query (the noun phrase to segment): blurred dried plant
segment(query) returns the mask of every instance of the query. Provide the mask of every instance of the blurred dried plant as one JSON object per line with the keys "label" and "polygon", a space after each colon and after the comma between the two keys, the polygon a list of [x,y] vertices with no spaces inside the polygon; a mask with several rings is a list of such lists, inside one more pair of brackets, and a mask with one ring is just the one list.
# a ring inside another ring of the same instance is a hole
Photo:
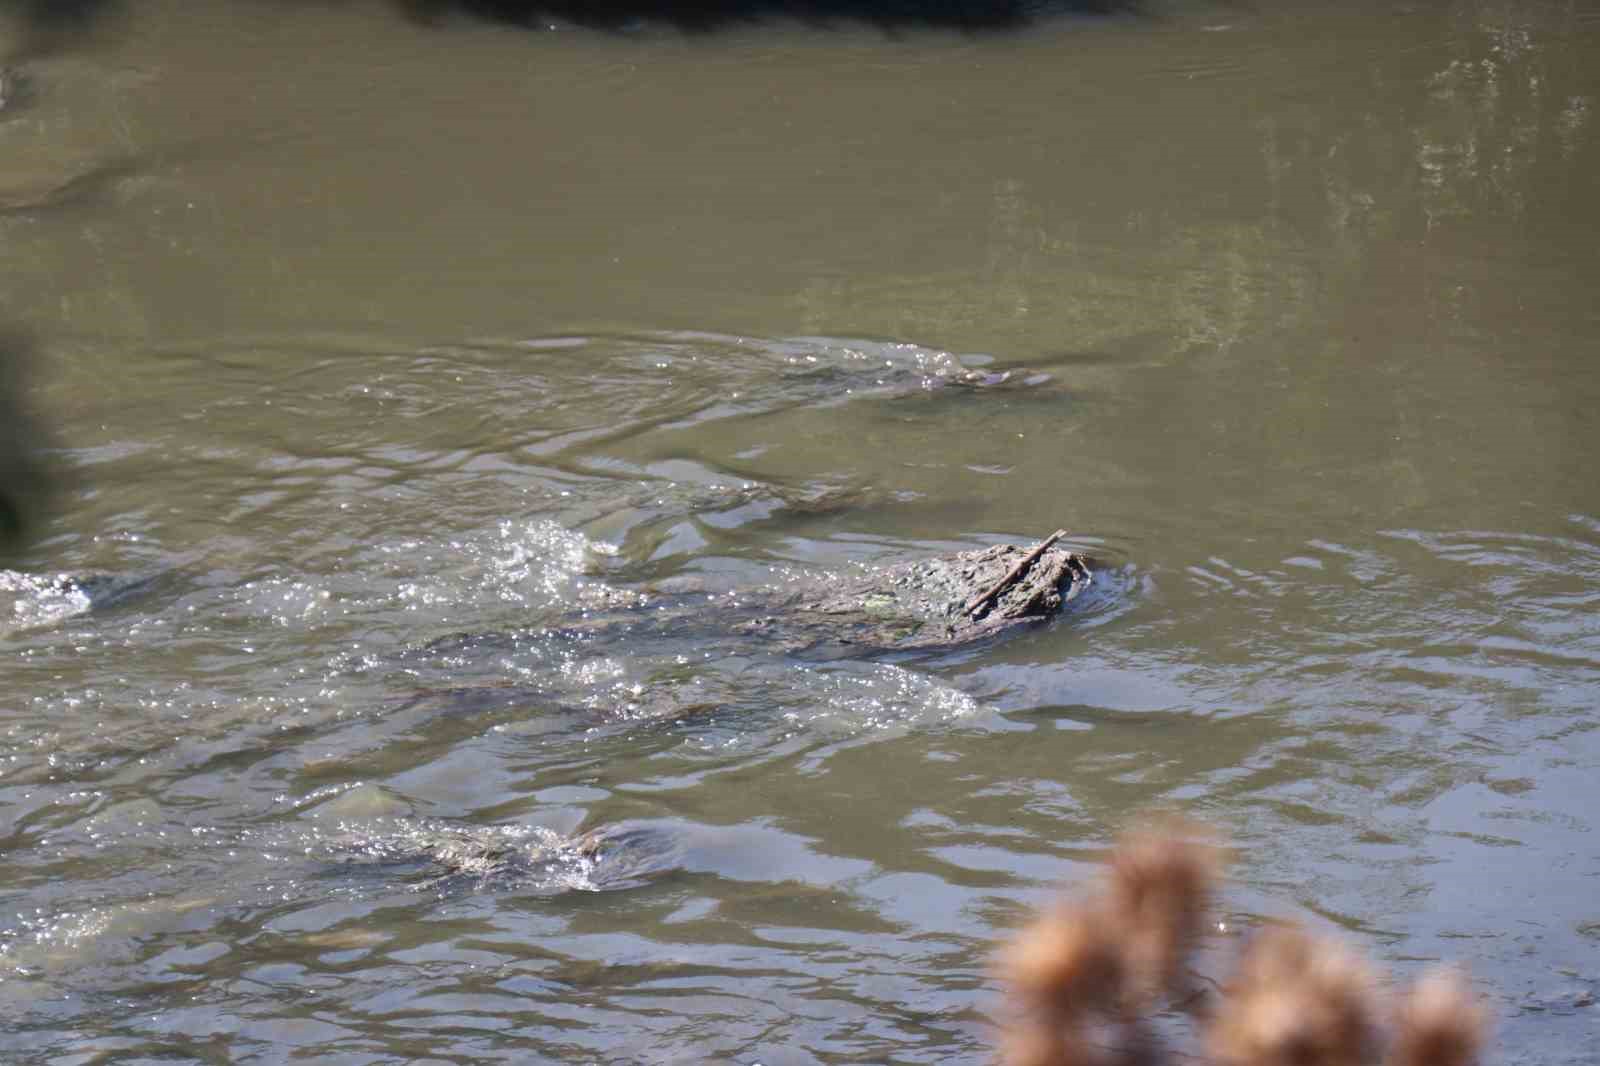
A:
{"label": "blurred dried plant", "polygon": [[1084,897],[1065,901],[1023,930],[1001,955],[1000,970],[1009,992],[1010,1014],[1002,1036],[1001,1061],[1009,1066],[1150,1066],[1179,1060],[1236,1066],[1469,1066],[1479,1058],[1486,1027],[1484,1012],[1462,977],[1452,973],[1429,974],[1388,1009],[1379,981],[1365,959],[1336,942],[1289,923],[1271,925],[1249,940],[1202,1026],[1202,1050],[1168,1047],[1149,1023],[1152,1011],[1188,996],[1189,959],[1202,934],[1224,859],[1218,842],[1190,823],[1171,822],[1129,834],[1118,843],[1096,889]]}

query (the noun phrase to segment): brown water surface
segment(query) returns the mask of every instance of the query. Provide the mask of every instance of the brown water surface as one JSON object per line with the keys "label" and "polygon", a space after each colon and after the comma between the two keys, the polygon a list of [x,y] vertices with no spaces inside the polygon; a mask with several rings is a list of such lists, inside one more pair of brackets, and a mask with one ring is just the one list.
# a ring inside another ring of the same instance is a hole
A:
{"label": "brown water surface", "polygon": [[[63,514],[0,584],[0,1047],[12,1062],[984,1062],[991,1037],[990,945],[1141,810],[1171,806],[1221,825],[1240,848],[1227,930],[1288,913],[1339,931],[1403,974],[1437,959],[1466,963],[1497,1011],[1499,1060],[1591,1063],[1600,1022],[1600,730],[1600,303],[1600,10],[1593,2],[1181,3],[1131,16],[1054,20],[998,37],[765,22],[701,36],[407,22],[386,5],[139,0],[63,48],[15,55],[0,123],[0,320],[32,331],[42,356],[32,403],[56,434]],[[1063,620],[1004,643],[905,660],[795,655],[726,624],[759,588],[1065,528],[1101,562],[1096,591]],[[442,872],[424,856],[471,838],[526,859],[495,874]],[[558,834],[604,826],[617,835],[600,860],[538,850]],[[86,592],[49,583],[55,572],[112,575]],[[956,384],[965,369],[1013,375],[996,389]]]}

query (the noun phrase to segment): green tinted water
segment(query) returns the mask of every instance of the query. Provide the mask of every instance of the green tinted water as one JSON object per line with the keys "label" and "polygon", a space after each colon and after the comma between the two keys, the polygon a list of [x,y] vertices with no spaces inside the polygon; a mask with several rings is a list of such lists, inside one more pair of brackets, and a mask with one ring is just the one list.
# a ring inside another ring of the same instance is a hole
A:
{"label": "green tinted water", "polygon": [[[1141,809],[1173,806],[1223,826],[1240,846],[1230,928],[1289,913],[1335,927],[1402,973],[1434,958],[1466,962],[1497,1010],[1503,1060],[1589,1061],[1600,932],[1593,825],[1600,669],[1596,199],[1600,12],[1586,4],[1198,6],[983,38],[765,24],[699,38],[411,25],[383,6],[144,2],[63,50],[17,60],[25,87],[0,113],[0,318],[31,329],[41,354],[32,404],[55,431],[63,513],[10,579],[1,671],[0,1037],[12,1061],[984,1062],[995,993],[985,952]],[[582,613],[683,587],[720,594],[1064,528],[1102,561],[1099,597],[1068,620],[999,645],[913,661],[796,660],[715,626],[585,629]],[[644,884],[543,868],[509,884],[435,886],[415,867],[341,861],[349,851],[463,829],[572,829],[642,827]],[[151,580],[99,613],[20,575],[59,571]],[[938,388],[957,366],[1026,369],[1013,389]],[[490,630],[521,637],[427,648],[437,637]]]}

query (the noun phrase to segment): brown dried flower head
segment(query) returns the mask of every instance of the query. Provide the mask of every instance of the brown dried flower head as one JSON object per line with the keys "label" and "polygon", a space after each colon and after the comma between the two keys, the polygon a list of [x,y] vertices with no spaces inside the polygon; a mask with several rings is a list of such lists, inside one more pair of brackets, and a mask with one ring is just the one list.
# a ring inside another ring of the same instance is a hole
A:
{"label": "brown dried flower head", "polygon": [[1163,995],[1174,995],[1179,989],[1183,962],[1203,931],[1214,888],[1220,875],[1222,852],[1212,839],[1193,824],[1173,821],[1125,837],[1111,857],[1108,875],[1110,904],[1122,943],[1126,974],[1123,1005],[1132,1010],[1147,1010]]}
{"label": "brown dried flower head", "polygon": [[1124,1061],[1143,1037],[1138,1017],[1175,986],[1187,952],[1203,928],[1205,911],[1220,863],[1219,851],[1190,827],[1186,839],[1175,824],[1131,835],[1117,846],[1099,893],[1087,900],[1063,904],[1022,932],[1000,958],[1000,973],[1009,988],[1016,1024],[1009,1030],[1001,1056],[1007,1066],[1083,1066]]}
{"label": "brown dried flower head", "polygon": [[1001,973],[1023,1012],[1061,1022],[1087,1011],[1108,1010],[1118,1004],[1126,966],[1111,921],[1095,906],[1063,906],[1028,927],[1000,957]]}
{"label": "brown dried flower head", "polygon": [[1247,949],[1208,1032],[1209,1049],[1218,1066],[1366,1066],[1375,1061],[1379,1035],[1375,980],[1364,960],[1333,941],[1312,937],[1296,925],[1281,925],[1262,932]]}
{"label": "brown dried flower head", "polygon": [[1037,1020],[1010,1027],[1004,1031],[1000,1051],[1000,1061],[1006,1066],[1106,1066],[1104,1052],[1091,1046],[1080,1032],[1042,1021]]}
{"label": "brown dried flower head", "polygon": [[1425,976],[1412,987],[1400,1007],[1395,1040],[1390,1059],[1393,1066],[1467,1066],[1477,1060],[1485,1041],[1487,1024],[1484,1010],[1459,972],[1443,971]]}

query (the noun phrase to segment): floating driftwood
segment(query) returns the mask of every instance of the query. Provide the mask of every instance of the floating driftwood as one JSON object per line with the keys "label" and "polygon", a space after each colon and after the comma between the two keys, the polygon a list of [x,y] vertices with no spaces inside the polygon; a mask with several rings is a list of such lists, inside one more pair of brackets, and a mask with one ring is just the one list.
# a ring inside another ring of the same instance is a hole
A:
{"label": "floating driftwood", "polygon": [[1043,541],[1009,571],[997,582],[966,604],[963,612],[968,615],[974,615],[1012,585],[1060,539],[1066,535],[1065,529],[1058,529]]}

